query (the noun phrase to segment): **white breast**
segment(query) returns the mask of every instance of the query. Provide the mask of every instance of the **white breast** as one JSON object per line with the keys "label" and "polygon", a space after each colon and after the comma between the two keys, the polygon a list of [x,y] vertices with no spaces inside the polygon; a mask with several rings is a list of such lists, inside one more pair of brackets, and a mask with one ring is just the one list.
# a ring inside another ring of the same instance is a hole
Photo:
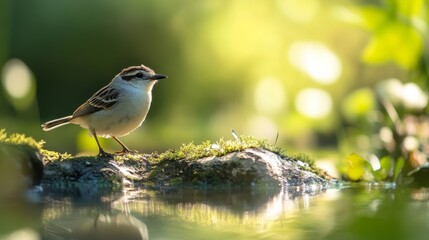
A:
{"label": "white breast", "polygon": [[108,137],[113,136],[118,137],[126,135],[134,130],[142,124],[145,119],[150,107],[152,97],[151,95],[151,91],[147,91],[139,87],[135,87],[127,86],[126,89],[121,90],[120,99],[112,108],[105,110],[101,110],[75,122],[85,128],[94,129],[99,136]]}

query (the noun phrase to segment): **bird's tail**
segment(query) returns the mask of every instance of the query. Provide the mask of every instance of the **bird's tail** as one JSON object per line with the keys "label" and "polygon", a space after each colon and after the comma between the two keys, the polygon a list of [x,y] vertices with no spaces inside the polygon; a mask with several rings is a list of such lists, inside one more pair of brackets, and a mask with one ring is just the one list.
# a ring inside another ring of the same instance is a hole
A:
{"label": "bird's tail", "polygon": [[48,131],[64,125],[68,124],[72,118],[72,116],[68,116],[61,118],[52,120],[45,123],[41,125],[41,126],[44,131]]}

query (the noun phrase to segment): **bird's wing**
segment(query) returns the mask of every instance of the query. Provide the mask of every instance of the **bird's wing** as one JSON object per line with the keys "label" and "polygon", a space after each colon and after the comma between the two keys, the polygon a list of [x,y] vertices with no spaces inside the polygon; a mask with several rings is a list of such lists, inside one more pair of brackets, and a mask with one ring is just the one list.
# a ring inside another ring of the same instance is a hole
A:
{"label": "bird's wing", "polygon": [[102,110],[108,109],[115,105],[117,103],[119,96],[119,92],[109,84],[98,91],[88,100],[83,104],[73,113],[73,117],[71,118],[76,118]]}

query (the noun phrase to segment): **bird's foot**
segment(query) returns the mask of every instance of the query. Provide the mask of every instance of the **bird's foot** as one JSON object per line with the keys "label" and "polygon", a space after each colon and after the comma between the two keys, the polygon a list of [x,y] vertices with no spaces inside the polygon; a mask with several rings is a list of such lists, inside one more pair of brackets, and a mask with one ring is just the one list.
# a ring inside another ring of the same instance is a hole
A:
{"label": "bird's foot", "polygon": [[115,154],[108,153],[104,151],[100,151],[98,155],[96,156],[99,157],[113,157],[114,155]]}
{"label": "bird's foot", "polygon": [[134,150],[131,150],[127,148],[125,150],[125,148],[121,151],[115,153],[120,155],[131,154],[138,154],[138,151]]}

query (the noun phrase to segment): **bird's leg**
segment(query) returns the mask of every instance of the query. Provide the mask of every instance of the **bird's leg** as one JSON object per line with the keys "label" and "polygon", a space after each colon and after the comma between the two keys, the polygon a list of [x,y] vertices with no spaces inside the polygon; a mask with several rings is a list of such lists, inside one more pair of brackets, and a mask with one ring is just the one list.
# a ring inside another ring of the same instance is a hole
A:
{"label": "bird's leg", "polygon": [[107,157],[112,156],[112,154],[105,152],[102,148],[97,137],[95,130],[92,129],[90,130],[93,135],[98,146],[99,150],[98,156],[101,157]]}
{"label": "bird's leg", "polygon": [[123,148],[121,152],[116,152],[120,154],[131,153],[137,153],[137,151],[130,150],[129,148],[125,146],[126,145],[122,143],[117,137],[113,136],[111,137],[120,144],[122,148]]}

